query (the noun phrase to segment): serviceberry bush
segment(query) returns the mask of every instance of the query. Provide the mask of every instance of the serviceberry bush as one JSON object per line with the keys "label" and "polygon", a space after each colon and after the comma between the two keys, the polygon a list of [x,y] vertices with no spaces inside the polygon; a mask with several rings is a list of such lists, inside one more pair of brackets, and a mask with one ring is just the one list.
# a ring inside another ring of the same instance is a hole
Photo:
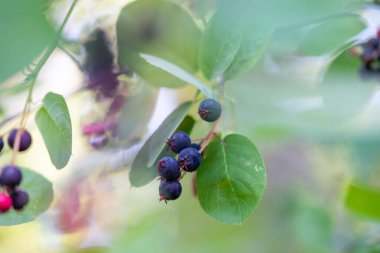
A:
{"label": "serviceberry bush", "polygon": [[[117,173],[128,173],[128,180],[116,185],[124,190],[154,184],[155,195],[139,196],[139,201],[154,205],[158,198],[160,207],[171,213],[184,203],[197,205],[208,215],[224,224],[239,225],[247,221],[264,198],[273,194],[281,195],[279,202],[289,204],[280,208],[270,208],[263,203],[261,213],[299,211],[299,218],[291,229],[305,247],[290,252],[333,252],[321,242],[347,235],[320,239],[318,231],[304,231],[303,224],[311,219],[314,223],[307,227],[317,228],[325,224],[331,234],[330,210],[317,208],[312,203],[302,212],[298,210],[298,202],[275,187],[266,194],[267,174],[260,147],[267,147],[295,137],[331,145],[349,140],[353,150],[366,153],[357,159],[367,172],[339,173],[346,179],[345,205],[348,210],[379,219],[378,209],[374,204],[380,201],[380,191],[370,183],[377,174],[373,172],[376,168],[379,124],[377,117],[377,86],[362,85],[360,78],[370,75],[380,80],[380,30],[366,19],[366,10],[375,4],[368,1],[319,1],[297,0],[238,1],[218,0],[207,1],[179,0],[135,0],[117,8],[117,15],[108,18],[93,16],[97,21],[86,23],[85,28],[76,27],[78,21],[87,22],[79,16],[92,11],[76,11],[81,5],[79,0],[50,1],[34,0],[19,0],[0,3],[0,26],[3,38],[0,42],[0,107],[5,99],[19,92],[26,99],[15,107],[14,101],[0,117],[0,225],[15,225],[32,221],[50,207],[58,209],[58,227],[65,231],[89,225],[100,205],[108,207],[106,202],[114,197],[111,189],[105,193],[98,189],[68,183],[66,192],[57,192],[64,200],[53,201],[53,185],[37,172],[41,163],[52,164],[57,170],[68,169],[76,181],[109,181]],[[321,168],[321,173],[313,174],[301,151],[289,147],[284,158],[268,154],[273,185],[299,185],[309,176],[315,181],[336,178]],[[75,91],[58,93],[54,82],[40,89],[46,93],[38,99],[37,86],[45,82],[40,73],[58,53],[65,54],[77,68],[81,81]],[[312,176],[275,169],[277,163],[286,168],[293,154]],[[42,161],[36,156],[27,163],[22,158],[41,148],[46,149],[51,161]],[[153,115],[167,115],[156,129],[151,130]],[[261,227],[261,220],[253,217],[254,227]],[[91,195],[95,192],[103,193],[101,201]],[[168,99],[173,108],[160,108]],[[82,150],[91,157],[81,161]],[[305,234],[313,234],[313,240],[304,240]],[[305,192],[315,187],[307,182]],[[71,34],[70,29],[80,32],[80,36]],[[58,8],[66,2],[69,8]],[[59,14],[53,14],[54,8],[59,9]],[[113,217],[113,209],[106,217]],[[277,227],[288,227],[285,222]],[[323,184],[322,191],[330,188]],[[355,245],[345,245],[352,250]],[[122,203],[129,208],[130,202]]]}

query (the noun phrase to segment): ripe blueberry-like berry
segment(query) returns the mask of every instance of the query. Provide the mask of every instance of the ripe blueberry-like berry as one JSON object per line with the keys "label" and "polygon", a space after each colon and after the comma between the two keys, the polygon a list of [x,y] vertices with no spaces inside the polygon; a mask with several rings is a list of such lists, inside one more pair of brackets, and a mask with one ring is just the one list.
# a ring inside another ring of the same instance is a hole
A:
{"label": "ripe blueberry-like berry", "polygon": [[191,172],[195,171],[199,167],[202,160],[202,157],[200,153],[196,149],[192,148],[187,148],[183,150],[179,153],[178,159],[180,166],[180,168],[187,172]]}
{"label": "ripe blueberry-like berry", "polygon": [[196,143],[192,143],[190,147],[196,149],[198,152],[201,148],[201,145]]}
{"label": "ripe blueberry-like berry", "polygon": [[182,189],[182,187],[179,181],[168,181],[164,179],[160,182],[159,190],[160,200],[165,200],[165,201],[169,200],[173,200],[177,199],[181,195]]}
{"label": "ripe blueberry-like berry", "polygon": [[200,104],[198,108],[198,113],[202,119],[208,122],[213,122],[217,120],[220,117],[221,113],[221,106],[219,102],[213,99],[204,99]]}
{"label": "ripe blueberry-like berry", "polygon": [[161,178],[165,179],[169,181],[173,181],[179,179],[180,175],[181,177],[181,172],[180,170],[178,161],[174,158],[172,157],[163,157],[158,163],[157,170],[158,168],[158,172],[161,177]]}
{"label": "ripe blueberry-like berry", "polygon": [[16,190],[12,192],[10,197],[11,197],[13,205],[13,208],[16,210],[21,210],[28,204],[29,200],[29,196],[27,192],[20,190]]}
{"label": "ripe blueberry-like berry", "polygon": [[189,136],[184,132],[177,132],[173,134],[172,137],[168,139],[166,143],[173,152],[178,154],[179,153],[184,149],[190,147],[191,145],[191,140]]}
{"label": "ripe blueberry-like berry", "polygon": [[2,151],[4,146],[4,142],[2,136],[0,136],[0,153]]}
{"label": "ripe blueberry-like berry", "polygon": [[10,165],[3,168],[0,176],[0,180],[1,184],[12,188],[20,184],[22,179],[22,175],[21,170],[16,166]]}
{"label": "ripe blueberry-like berry", "polygon": [[0,193],[0,212],[3,213],[8,211],[12,206],[12,201],[11,196],[10,198],[7,194],[3,193]]}
{"label": "ripe blueberry-like berry", "polygon": [[[21,129],[21,135],[20,142],[19,151],[23,151],[27,150],[30,146],[32,142],[32,138],[30,134],[27,130],[23,129]],[[15,142],[18,129],[13,129],[10,133],[8,137],[8,145],[13,149]]]}

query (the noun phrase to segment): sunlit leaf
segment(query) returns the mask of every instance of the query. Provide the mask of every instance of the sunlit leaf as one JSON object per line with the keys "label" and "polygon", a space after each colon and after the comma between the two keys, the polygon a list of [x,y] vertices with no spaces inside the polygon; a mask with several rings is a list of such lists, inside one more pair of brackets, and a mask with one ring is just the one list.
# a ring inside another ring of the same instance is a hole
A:
{"label": "sunlit leaf", "polygon": [[225,137],[223,141],[217,140],[212,141],[204,152],[204,159],[197,173],[197,190],[201,206],[207,213],[216,219],[227,224],[242,224],[249,216],[257,206],[263,195],[266,185],[266,173],[263,160],[254,144],[244,136],[236,134],[232,134]]}
{"label": "sunlit leaf", "polygon": [[50,92],[43,98],[43,106],[38,111],[35,117],[35,120],[43,138],[52,162],[58,170],[66,166],[71,156],[72,150],[72,129],[70,116],[64,97],[54,93]]}
{"label": "sunlit leaf", "polygon": [[179,6],[168,1],[160,0],[140,0],[129,4],[123,8],[118,18],[116,30],[118,39],[118,62],[121,67],[130,68],[143,78],[147,80],[154,85],[172,87],[177,87],[184,84],[183,81],[159,68],[153,66],[140,57],[141,53],[152,55],[161,58],[178,66],[191,74],[198,69],[198,51],[200,36],[200,31],[193,21],[191,16]]}

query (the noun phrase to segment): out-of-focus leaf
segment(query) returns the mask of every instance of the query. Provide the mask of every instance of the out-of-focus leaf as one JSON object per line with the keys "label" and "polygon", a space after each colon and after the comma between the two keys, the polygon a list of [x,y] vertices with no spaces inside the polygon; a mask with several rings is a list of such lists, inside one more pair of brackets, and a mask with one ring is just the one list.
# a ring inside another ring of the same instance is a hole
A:
{"label": "out-of-focus leaf", "polygon": [[154,66],[155,66],[164,70],[165,71],[194,86],[204,93],[204,95],[209,98],[212,98],[212,94],[211,90],[207,87],[207,85],[203,83],[195,77],[179,67],[171,63],[159,58],[150,55],[142,54],[141,53],[141,57]]}
{"label": "out-of-focus leaf", "polygon": [[358,185],[353,183],[349,184],[345,198],[345,204],[348,209],[353,212],[360,215],[373,219],[380,220],[380,190],[367,186]]}
{"label": "out-of-focus leaf", "polygon": [[315,26],[315,28],[309,30],[307,35],[300,44],[300,48],[301,52],[307,55],[320,55],[330,53],[332,53],[337,50],[345,50],[344,45],[347,48],[348,45],[353,42],[353,37],[357,35],[365,28],[365,24],[360,16],[356,14],[348,14],[342,15],[336,17],[330,18],[319,24]]}
{"label": "out-of-focus leaf", "polygon": [[126,101],[121,112],[120,119],[119,117],[116,133],[116,137],[123,139],[128,139],[132,137],[143,130],[143,126],[146,126],[150,119],[153,113],[157,98],[157,90],[153,87],[145,82],[141,82],[138,92],[132,96],[128,96]]}
{"label": "out-of-focus leaf", "polygon": [[204,153],[206,154],[197,173],[197,191],[202,208],[210,215],[216,219],[227,224],[241,224],[246,220],[256,207],[263,195],[266,185],[266,173],[263,160],[254,144],[243,135],[232,134],[225,137],[222,141],[216,140],[210,143]]}
{"label": "out-of-focus leaf", "polygon": [[35,120],[43,138],[52,162],[58,170],[66,166],[71,156],[72,148],[72,129],[70,116],[65,99],[61,95],[50,92],[43,98],[43,106],[38,111],[35,117]]}
{"label": "out-of-focus leaf", "polygon": [[118,18],[117,24],[118,50],[118,62],[121,67],[129,67],[142,77],[154,85],[172,87],[177,87],[185,83],[178,78],[169,74],[161,69],[153,66],[140,57],[141,53],[153,55],[173,63],[188,72],[193,74],[198,68],[198,50],[200,38],[200,31],[188,13],[175,4],[168,1],[160,0],[140,0],[132,3],[123,8]]}
{"label": "out-of-focus leaf", "polygon": [[159,160],[164,156],[170,155],[171,153],[166,146],[166,140],[177,130],[185,128],[191,129],[195,122],[186,118],[186,116],[193,102],[186,102],[181,105],[169,115],[154,133],[150,136],[141,149],[133,162],[129,176],[130,181],[132,186],[137,187],[143,186],[151,181],[158,176],[157,169],[156,167]]}
{"label": "out-of-focus leaf", "polygon": [[6,213],[0,216],[0,226],[7,226],[16,225],[32,221],[36,218],[42,213],[47,210],[51,203],[53,199],[53,193],[52,184],[45,178],[41,175],[28,169],[22,168],[23,178],[21,183],[20,188],[28,192],[29,196],[29,202],[23,210],[18,212],[13,210],[13,209]]}
{"label": "out-of-focus leaf", "polygon": [[45,0],[5,0],[0,2],[0,31],[1,35],[0,44],[0,83],[1,83],[11,76],[15,74],[22,69],[33,62],[33,61],[53,39],[54,33],[52,28],[47,21],[43,13],[45,7],[49,2]]}

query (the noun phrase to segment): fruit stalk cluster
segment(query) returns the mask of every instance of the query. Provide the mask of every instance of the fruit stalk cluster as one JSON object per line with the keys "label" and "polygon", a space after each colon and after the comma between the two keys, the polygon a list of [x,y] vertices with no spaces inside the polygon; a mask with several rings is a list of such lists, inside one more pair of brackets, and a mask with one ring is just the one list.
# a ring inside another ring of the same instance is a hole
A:
{"label": "fruit stalk cluster", "polygon": [[[166,142],[168,147],[173,153],[178,154],[178,159],[168,156],[166,156],[158,161],[157,168],[160,179],[159,193],[160,199],[165,201],[178,199],[182,192],[182,187],[180,180],[187,172],[195,172],[199,167],[202,161],[202,155],[201,153],[203,142],[207,137],[202,140],[201,144],[197,143],[192,143],[191,138],[184,132],[180,131],[173,134]],[[198,114],[204,121],[211,122],[218,120],[221,114],[221,107],[220,103],[213,99],[205,99],[200,104],[198,108]],[[214,127],[212,131],[215,131]]]}

